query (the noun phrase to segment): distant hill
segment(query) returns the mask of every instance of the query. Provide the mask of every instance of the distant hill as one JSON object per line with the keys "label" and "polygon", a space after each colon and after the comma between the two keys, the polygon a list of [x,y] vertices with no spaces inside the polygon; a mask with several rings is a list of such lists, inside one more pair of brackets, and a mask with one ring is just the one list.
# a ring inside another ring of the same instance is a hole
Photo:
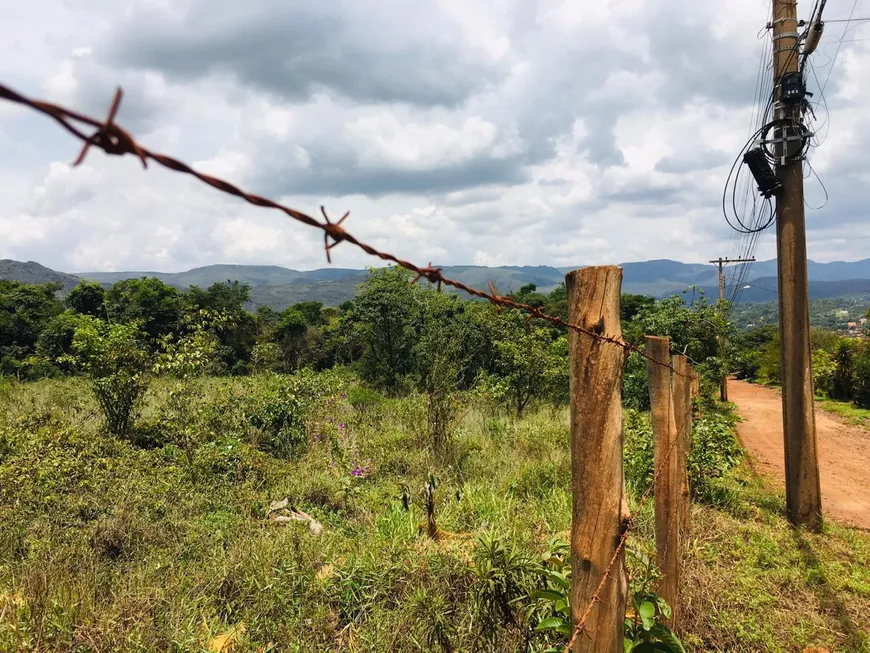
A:
{"label": "distant hill", "polygon": [[68,291],[79,283],[80,279],[73,275],[53,270],[33,261],[23,262],[3,258],[0,262],[0,279],[13,280],[28,284],[60,283],[63,291]]}
{"label": "distant hill", "polygon": [[264,286],[276,286],[301,282],[332,280],[345,280],[349,278],[361,278],[365,276],[365,271],[340,268],[327,268],[305,272],[276,266],[239,265],[217,264],[175,273],[140,271],[118,272],[86,272],[78,273],[79,277],[93,280],[103,283],[113,283],[121,280],[146,276],[158,278],[168,284],[181,288],[186,288],[192,285],[206,287],[216,282],[231,280],[249,284],[253,287]]}
{"label": "distant hill", "polygon": [[[298,301],[315,300],[334,306],[354,297],[357,284],[367,275],[364,270],[330,268],[302,271],[276,266],[217,264],[179,272],[136,271],[61,273],[32,262],[7,261],[0,261],[0,277],[34,283],[58,280],[67,291],[81,278],[94,280],[107,285],[123,279],[151,276],[182,289],[195,285],[206,288],[213,283],[234,280],[250,284],[252,305],[266,304],[279,310]],[[699,286],[712,298],[718,297],[718,276],[716,266],[661,259],[642,262],[623,263],[623,291],[660,297],[680,292],[692,285]],[[469,265],[443,267],[444,274],[474,287],[485,288],[491,283],[502,293],[514,291],[531,282],[546,293],[563,281],[565,272],[577,266],[559,268],[547,266],[510,266],[492,267]],[[852,262],[809,263],[810,290],[812,298],[870,295],[870,259]],[[741,302],[768,302],[776,296],[776,260],[753,263],[747,275]]]}

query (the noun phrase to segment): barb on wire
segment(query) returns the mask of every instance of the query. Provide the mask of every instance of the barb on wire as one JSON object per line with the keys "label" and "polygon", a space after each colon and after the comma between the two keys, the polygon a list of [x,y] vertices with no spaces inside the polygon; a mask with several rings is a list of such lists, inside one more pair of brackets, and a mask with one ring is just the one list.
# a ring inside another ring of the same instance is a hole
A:
{"label": "barb on wire", "polygon": [[[52,118],[70,133],[84,142],[82,150],[73,165],[80,165],[92,145],[112,155],[132,154],[141,160],[145,168],[149,159],[168,169],[195,177],[202,182],[225,193],[235,196],[255,206],[279,210],[296,221],[321,230],[324,234],[324,247],[327,260],[331,264],[331,250],[342,242],[348,242],[372,256],[404,268],[438,286],[447,285],[475,297],[488,301],[496,306],[516,309],[527,313],[531,316],[594,338],[600,342],[613,344],[652,360],[644,351],[620,338],[605,335],[555,316],[544,313],[538,308],[499,295],[491,284],[489,293],[469,286],[460,281],[446,277],[440,268],[430,265],[422,267],[366,244],[344,229],[342,225],[349,215],[347,211],[336,223],[330,220],[325,208],[321,206],[322,222],[307,214],[264,197],[249,193],[226,181],[197,171],[184,162],[169,156],[151,151],[137,143],[133,137],[114,122],[123,95],[121,88],[117,90],[107,118],[102,121],[55,104],[28,98],[0,83],[0,99],[27,106]],[[84,125],[98,130],[88,137],[77,125]],[[675,372],[672,366],[666,366]]]}

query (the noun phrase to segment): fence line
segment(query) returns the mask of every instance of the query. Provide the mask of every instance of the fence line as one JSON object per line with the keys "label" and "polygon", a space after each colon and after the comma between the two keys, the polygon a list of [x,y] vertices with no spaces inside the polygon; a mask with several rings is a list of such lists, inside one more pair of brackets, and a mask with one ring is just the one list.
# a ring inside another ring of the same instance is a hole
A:
{"label": "fence line", "polygon": [[[330,251],[342,242],[348,242],[370,255],[413,272],[416,276],[412,283],[424,278],[437,287],[447,285],[501,307],[516,309],[528,314],[529,319],[536,318],[620,347],[627,352],[633,352],[656,364],[642,349],[620,338],[610,337],[555,316],[544,313],[541,309],[498,294],[491,283],[487,292],[445,276],[440,268],[431,265],[421,266],[366,244],[345,229],[343,224],[350,214],[346,212],[338,221],[332,221],[325,208],[321,206],[322,222],[310,215],[264,197],[246,192],[229,182],[200,172],[178,159],[148,150],[114,122],[123,94],[120,87],[116,92],[107,118],[103,121],[52,103],[29,98],[0,83],[0,99],[26,106],[52,118],[71,134],[83,142],[83,147],[73,165],[81,165],[91,146],[98,147],[108,154],[121,156],[131,154],[137,157],[146,169],[149,159],[170,170],[189,175],[218,190],[242,199],[255,206],[279,210],[292,219],[322,231],[324,235],[324,249],[328,260],[331,264]],[[82,124],[97,129],[91,136],[86,135],[75,123]],[[671,371],[675,372],[673,365],[667,365]]]}
{"label": "fence line", "polygon": [[[102,121],[55,104],[26,97],[0,83],[0,99],[26,106],[53,119],[71,134],[83,142],[83,146],[73,165],[81,165],[92,146],[100,148],[108,154],[121,156],[131,154],[137,157],[146,169],[149,159],[168,169],[191,176],[220,191],[238,197],[255,206],[279,210],[294,220],[322,231],[324,236],[324,248],[327,259],[331,264],[330,251],[342,242],[348,242],[370,255],[413,272],[416,276],[412,283],[424,278],[440,289],[444,284],[491,303],[497,307],[516,309],[526,313],[529,319],[540,319],[590,337],[600,342],[618,346],[627,353],[636,353],[652,364],[666,368],[674,375],[691,377],[692,372],[677,371],[673,364],[657,360],[638,347],[619,337],[602,335],[600,326],[587,328],[557,316],[546,314],[539,308],[499,295],[491,283],[487,292],[445,276],[440,268],[431,265],[421,266],[366,244],[345,229],[343,224],[349,216],[349,211],[336,221],[331,220],[324,207],[321,207],[323,222],[312,216],[264,197],[248,193],[226,181],[197,171],[184,162],[166,155],[153,152],[142,146],[127,132],[114,122],[123,95],[120,87],[116,92],[107,118]],[[615,549],[592,597],[584,609],[565,650],[569,652],[580,635],[585,630],[587,620],[594,606],[601,601],[602,592],[611,578],[614,566],[623,552],[634,522],[629,516]],[[661,471],[660,467],[655,473],[653,480],[639,501],[638,508],[642,509],[651,494]],[[676,438],[666,453],[665,460],[669,459],[677,443]],[[78,125],[84,125],[97,130],[89,136]]]}
{"label": "fence line", "polygon": [[[569,642],[564,649],[564,653],[570,653],[578,637],[585,631],[587,619],[595,605],[601,601],[601,594],[612,576],[613,568],[625,548],[628,538],[635,523],[633,516],[629,516],[622,535],[619,540],[613,554],[593,596],[587,604],[581,617],[574,629]],[[659,477],[677,446],[677,440],[673,440],[664,457],[664,464],[654,472],[654,476],[644,493],[638,501],[637,506],[638,513],[642,510],[652,494]]]}

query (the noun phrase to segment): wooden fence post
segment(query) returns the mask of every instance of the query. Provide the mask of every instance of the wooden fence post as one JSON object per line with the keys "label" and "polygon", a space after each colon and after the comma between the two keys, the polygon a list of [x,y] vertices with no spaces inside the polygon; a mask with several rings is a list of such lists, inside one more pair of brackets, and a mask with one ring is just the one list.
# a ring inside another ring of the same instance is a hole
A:
{"label": "wooden fence post", "polygon": [[[569,330],[570,405],[573,503],[571,539],[572,581],[570,602],[574,627],[579,624],[614,556],[629,518],[624,486],[621,388],[625,353],[618,345],[598,340],[589,335]],[[620,315],[621,269],[614,265],[572,271],[566,275],[569,315],[570,321],[604,336],[621,338]],[[621,552],[610,571],[608,580],[586,617],[583,633],[574,641],[573,653],[622,653],[627,583],[624,553]]]}
{"label": "wooden fence post", "polygon": [[677,470],[680,480],[680,501],[678,511],[680,527],[680,552],[682,552],[688,539],[691,507],[691,495],[688,474],[688,455],[691,450],[692,432],[692,393],[693,371],[685,355],[674,355],[673,360],[674,373],[672,379],[676,430],[678,439],[676,447],[677,461]]}
{"label": "wooden fence post", "polygon": [[681,556],[679,531],[680,521],[679,509],[681,484],[680,480],[678,442],[670,368],[669,338],[646,336],[647,371],[655,447],[655,485],[654,489],[656,553],[658,565],[662,575],[658,589],[658,594],[669,603],[673,610],[671,626],[675,628],[679,618],[679,597]]}

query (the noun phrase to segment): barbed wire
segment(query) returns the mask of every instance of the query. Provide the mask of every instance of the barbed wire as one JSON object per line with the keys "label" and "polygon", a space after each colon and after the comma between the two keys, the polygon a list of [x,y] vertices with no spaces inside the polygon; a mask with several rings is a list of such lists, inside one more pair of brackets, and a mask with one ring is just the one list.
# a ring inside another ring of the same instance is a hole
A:
{"label": "barbed wire", "polygon": [[[420,266],[365,243],[346,230],[343,225],[351,213],[347,212],[337,221],[331,220],[325,208],[321,206],[323,222],[305,213],[261,196],[246,192],[229,182],[198,171],[178,159],[152,151],[139,144],[132,135],[114,122],[123,96],[121,88],[117,89],[107,117],[102,121],[56,104],[29,98],[0,83],[0,99],[29,107],[53,119],[71,134],[84,142],[83,146],[72,166],[78,166],[83,162],[92,146],[98,147],[108,154],[120,156],[131,154],[137,157],[146,169],[149,159],[168,169],[191,176],[216,189],[244,200],[252,205],[279,210],[294,220],[322,231],[324,235],[324,248],[328,263],[332,263],[331,250],[344,241],[354,245],[370,255],[408,270],[416,275],[412,283],[424,278],[440,289],[446,285],[501,307],[519,310],[528,314],[529,319],[540,319],[591,337],[600,342],[619,346],[628,352],[633,352],[657,364],[667,367],[675,374],[679,374],[673,367],[654,360],[638,347],[620,338],[604,335],[597,331],[545,313],[541,309],[498,294],[493,284],[489,284],[489,292],[478,289],[444,275],[440,267]],[[76,123],[97,129],[89,137]]]}

